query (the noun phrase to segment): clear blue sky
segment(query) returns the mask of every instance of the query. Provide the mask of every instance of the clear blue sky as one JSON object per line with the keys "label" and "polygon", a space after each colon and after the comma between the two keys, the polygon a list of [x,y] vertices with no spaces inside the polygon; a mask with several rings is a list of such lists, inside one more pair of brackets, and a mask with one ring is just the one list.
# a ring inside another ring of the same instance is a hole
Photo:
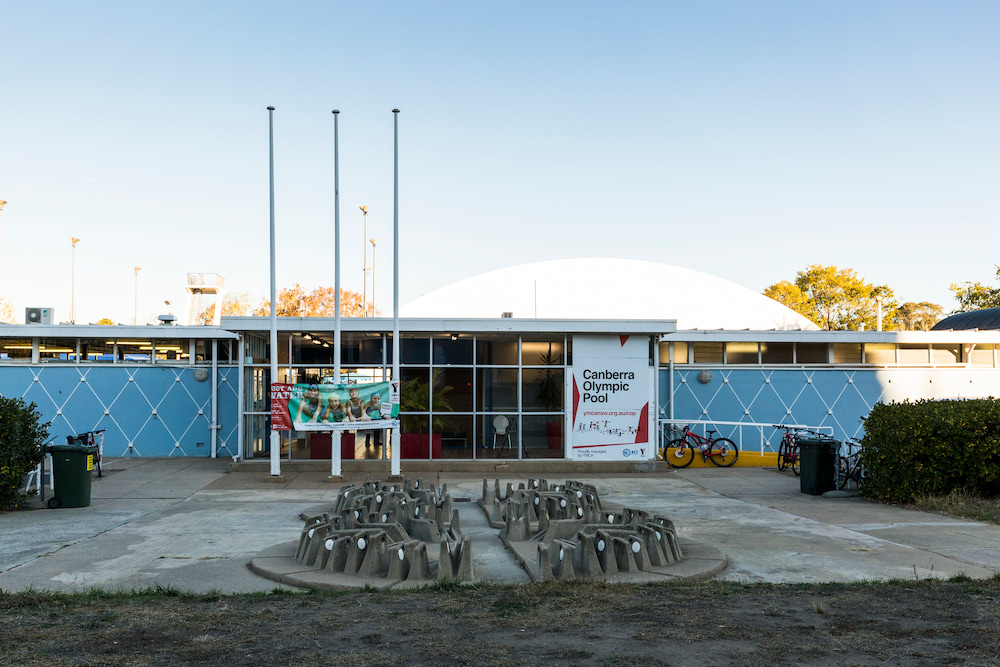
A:
{"label": "clear blue sky", "polygon": [[[369,205],[369,237],[377,238],[376,296],[383,313],[391,314],[392,218],[392,107],[400,108],[401,303],[465,277],[519,263],[571,257],[622,257],[664,262],[705,271],[759,291],[814,262],[852,267],[871,282],[890,284],[900,300],[935,301],[952,310],[950,282],[976,280],[994,284],[1000,195],[1000,6],[996,2],[296,2],[2,2],[0,51],[0,200],[0,295],[13,301],[19,318],[25,306],[53,306],[59,321],[70,317],[71,236],[82,238],[76,252],[77,320],[132,320],[135,266],[139,266],[139,319],[156,317],[169,298],[180,313],[186,272],[219,272],[232,290],[263,297],[268,292],[268,204],[267,105],[274,105],[278,286],[334,284],[332,113],[339,108],[341,152],[342,286],[362,290],[362,204]],[[623,290],[657,290],[616,275]]]}

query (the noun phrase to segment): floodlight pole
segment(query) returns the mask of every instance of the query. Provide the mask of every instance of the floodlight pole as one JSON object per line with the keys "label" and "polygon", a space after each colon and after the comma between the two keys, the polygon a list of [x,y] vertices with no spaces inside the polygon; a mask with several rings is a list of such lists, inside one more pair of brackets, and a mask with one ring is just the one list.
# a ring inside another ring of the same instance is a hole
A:
{"label": "floodlight pole", "polygon": [[[268,106],[269,118],[269,148],[270,240],[270,380],[269,395],[273,395],[271,388],[277,382],[278,370],[277,300],[276,278],[275,243],[274,168],[273,132],[273,106]],[[272,418],[270,425],[269,443],[270,453],[270,474],[272,478],[280,478],[280,436]]]}
{"label": "floodlight pole", "polygon": [[[393,287],[393,361],[392,380],[399,384],[401,392],[400,373],[399,302],[399,236],[398,193],[398,119],[399,109],[393,109],[394,133],[394,191],[393,220],[394,256]],[[392,430],[391,441],[391,476],[400,476],[400,426],[396,425]]]}
{"label": "floodlight pole", "polygon": [[[335,271],[335,319],[334,364],[334,382],[335,386],[340,384],[341,369],[341,297],[340,274],[340,222],[339,199],[339,110],[333,110],[334,120],[334,180],[335,196],[334,209]],[[341,477],[342,473],[342,454],[341,447],[343,430],[333,430],[331,440],[331,478]]]}

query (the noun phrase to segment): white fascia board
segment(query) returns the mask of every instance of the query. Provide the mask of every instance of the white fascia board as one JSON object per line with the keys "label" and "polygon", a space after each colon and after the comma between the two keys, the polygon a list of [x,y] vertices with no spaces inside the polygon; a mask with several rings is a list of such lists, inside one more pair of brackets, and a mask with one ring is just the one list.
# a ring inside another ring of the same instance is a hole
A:
{"label": "white fascia board", "polygon": [[873,343],[954,344],[963,343],[1000,344],[1000,331],[959,330],[939,331],[812,331],[691,330],[681,330],[662,336],[662,342],[792,342],[815,343]]}
{"label": "white fascia board", "polygon": [[[454,318],[400,318],[400,332],[439,333],[517,333],[608,334],[640,334],[649,335],[669,333],[676,330],[676,320],[588,320],[496,318],[492,319]],[[286,332],[314,332],[334,330],[334,318],[278,318],[278,330]],[[352,332],[391,332],[393,328],[393,318],[345,318],[341,319],[341,330]],[[270,330],[270,322],[268,317],[222,317],[222,327],[231,331],[266,332]]]}
{"label": "white fascia board", "polygon": [[180,339],[210,339],[233,340],[238,338],[236,333],[222,328],[200,325],[191,326],[179,325],[104,325],[42,324],[10,325],[0,324],[0,338],[110,338],[125,339],[129,338]]}

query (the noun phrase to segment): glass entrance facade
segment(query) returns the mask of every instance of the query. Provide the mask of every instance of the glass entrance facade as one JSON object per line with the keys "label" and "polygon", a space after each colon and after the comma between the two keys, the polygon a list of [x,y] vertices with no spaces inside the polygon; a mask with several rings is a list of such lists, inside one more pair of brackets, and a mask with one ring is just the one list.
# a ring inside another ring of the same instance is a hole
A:
{"label": "glass entrance facade", "polygon": [[[571,341],[566,334],[484,334],[401,333],[400,337],[401,423],[400,457],[404,459],[563,458],[565,447],[565,384],[571,359]],[[334,378],[333,332],[279,333],[278,382],[301,383],[366,383],[392,379],[393,338],[387,333],[342,332],[341,378]],[[266,399],[269,376],[266,335],[245,333],[244,344],[261,354],[248,354],[244,376],[247,387],[244,410],[245,456],[266,456],[268,407]],[[282,458],[330,458],[330,435],[286,432],[282,439]],[[388,433],[361,432],[343,437],[342,450],[344,458],[371,459],[389,458]]]}

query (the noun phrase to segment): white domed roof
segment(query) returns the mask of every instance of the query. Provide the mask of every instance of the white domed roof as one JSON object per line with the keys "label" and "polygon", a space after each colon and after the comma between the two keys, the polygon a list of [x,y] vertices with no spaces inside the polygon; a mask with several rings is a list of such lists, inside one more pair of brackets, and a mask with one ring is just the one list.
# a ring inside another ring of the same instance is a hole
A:
{"label": "white domed roof", "polygon": [[616,259],[569,259],[526,264],[490,272],[463,280],[425,295],[401,307],[401,316],[411,318],[499,318],[505,312],[512,312],[515,318],[624,320],[677,320],[677,329],[728,330],[818,330],[811,321],[777,302],[740,285],[700,272],[669,265],[643,261]]}

